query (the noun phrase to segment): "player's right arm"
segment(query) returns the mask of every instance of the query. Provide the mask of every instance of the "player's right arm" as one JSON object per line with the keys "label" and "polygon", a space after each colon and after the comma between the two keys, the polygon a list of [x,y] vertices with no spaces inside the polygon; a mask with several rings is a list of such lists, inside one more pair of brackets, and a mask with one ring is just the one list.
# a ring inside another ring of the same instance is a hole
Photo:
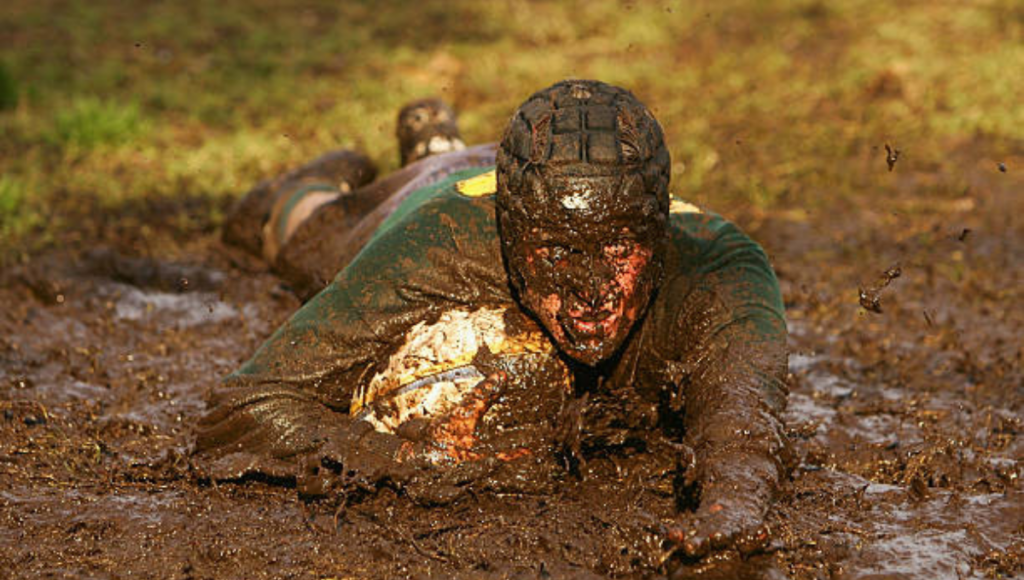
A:
{"label": "player's right arm", "polygon": [[449,309],[499,301],[507,292],[498,248],[493,231],[493,218],[469,201],[448,204],[436,199],[398,222],[367,247],[325,290],[313,298],[259,348],[253,357],[212,391],[209,412],[199,423],[195,451],[200,464],[215,479],[235,479],[251,474],[296,480],[300,486],[317,487],[316,476],[323,468],[365,481],[406,478],[409,464],[395,461],[403,441],[396,436],[375,431],[368,423],[350,417],[353,394],[380,372],[411,328]]}

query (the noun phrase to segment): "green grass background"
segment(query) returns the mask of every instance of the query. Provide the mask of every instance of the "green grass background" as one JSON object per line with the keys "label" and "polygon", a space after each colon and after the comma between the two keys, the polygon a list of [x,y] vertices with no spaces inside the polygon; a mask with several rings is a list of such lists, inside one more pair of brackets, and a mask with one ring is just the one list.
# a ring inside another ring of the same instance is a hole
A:
{"label": "green grass background", "polygon": [[[0,10],[0,246],[6,259],[58,243],[58,232],[76,228],[59,208],[76,207],[76,214],[116,221],[118,208],[141,198],[200,198],[219,202],[237,196],[257,181],[335,147],[363,149],[387,171],[397,165],[393,118],[403,101],[430,95],[441,95],[458,108],[464,136],[472,143],[497,140],[512,110],[534,91],[567,77],[596,78],[628,87],[653,109],[666,131],[673,156],[673,191],[710,207],[813,212],[855,196],[883,196],[899,185],[885,172],[883,142],[902,149],[898,172],[947,171],[934,195],[959,195],[957,164],[987,164],[1020,157],[1024,136],[1024,4],[1016,0],[846,0],[582,1],[560,2],[421,0],[417,2],[180,0],[174,2],[14,0]],[[212,203],[192,219],[215,227],[225,203]]]}

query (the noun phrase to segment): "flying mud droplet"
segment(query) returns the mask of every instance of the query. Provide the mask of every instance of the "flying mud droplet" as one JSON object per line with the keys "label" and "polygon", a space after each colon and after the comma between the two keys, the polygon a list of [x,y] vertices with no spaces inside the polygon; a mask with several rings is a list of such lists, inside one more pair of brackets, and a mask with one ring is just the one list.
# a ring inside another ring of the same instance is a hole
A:
{"label": "flying mud droplet", "polygon": [[883,287],[888,285],[892,280],[901,276],[902,272],[901,268],[899,264],[895,264],[884,272],[883,275],[885,282],[883,283]]}
{"label": "flying mud droplet", "polygon": [[858,288],[859,303],[865,309],[871,312],[878,313],[882,313],[881,300],[881,291],[885,288],[895,279],[902,275],[902,270],[900,264],[895,264],[884,271],[876,283],[872,287],[866,288]]}
{"label": "flying mud droplet", "polygon": [[882,313],[882,310],[880,302],[880,297],[875,291],[871,290],[859,289],[859,302],[862,307],[867,310],[876,313]]}
{"label": "flying mud droplet", "polygon": [[963,242],[965,242],[967,237],[972,231],[970,228],[963,228],[961,232],[957,237],[958,241]]}
{"label": "flying mud droplet", "polygon": [[933,327],[934,325],[934,321],[932,316],[930,312],[926,309],[925,309],[923,310],[922,311],[923,315],[926,322],[929,327]]}
{"label": "flying mud droplet", "polygon": [[998,168],[1000,172],[1005,173],[1007,172],[1007,168],[1005,164],[1005,163],[1000,162],[999,164],[998,162]]}
{"label": "flying mud droplet", "polygon": [[891,147],[887,142],[884,146],[886,152],[886,160],[888,167],[888,171],[892,172],[895,166],[900,154],[900,149]]}

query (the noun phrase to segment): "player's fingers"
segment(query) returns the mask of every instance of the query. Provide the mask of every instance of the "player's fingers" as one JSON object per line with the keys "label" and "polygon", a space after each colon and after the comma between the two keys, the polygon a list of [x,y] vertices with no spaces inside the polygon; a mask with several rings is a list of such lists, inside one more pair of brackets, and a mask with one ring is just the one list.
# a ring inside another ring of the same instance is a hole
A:
{"label": "player's fingers", "polygon": [[703,534],[696,530],[691,531],[687,530],[687,536],[683,542],[682,547],[685,554],[692,558],[705,556],[710,550],[710,544],[708,536]]}
{"label": "player's fingers", "polygon": [[465,427],[468,432],[472,432],[477,421],[490,410],[493,405],[498,401],[507,379],[507,374],[503,371],[498,371],[488,376],[463,398],[462,402],[448,414],[446,419],[435,423],[441,425],[454,422],[466,421]]}
{"label": "player's fingers", "polygon": [[727,518],[720,515],[722,510],[712,508],[712,510],[686,520],[668,531],[668,539],[681,546],[683,553],[692,558],[702,557],[713,551],[725,548],[731,545],[740,529]]}
{"label": "player's fingers", "polygon": [[507,372],[499,370],[489,375],[480,382],[472,392],[472,396],[478,400],[487,401],[488,407],[497,399],[507,382]]}
{"label": "player's fingers", "polygon": [[[699,518],[698,522],[683,544],[688,554],[699,555],[728,548],[734,548],[745,554],[751,554],[763,550],[770,541],[770,529],[758,518],[751,519],[748,514],[740,510],[730,510],[711,503],[706,514]],[[689,544],[692,548],[686,549]]]}
{"label": "player's fingers", "polygon": [[692,558],[703,557],[709,553],[733,547],[745,555],[764,550],[770,540],[770,530],[759,515],[758,510],[746,503],[726,500],[718,501],[710,500],[701,506],[697,513],[682,519],[678,525],[668,530],[665,536],[671,541],[681,546],[683,553]]}
{"label": "player's fingers", "polygon": [[679,547],[686,556],[693,558],[701,557],[707,553],[709,549],[708,540],[707,536],[700,533],[700,529],[701,522],[696,517],[686,517],[675,525],[668,528],[665,533],[665,537],[671,542]]}
{"label": "player's fingers", "polygon": [[420,442],[426,440],[430,434],[431,421],[424,417],[416,417],[407,420],[399,425],[396,431],[397,436],[407,441],[416,442]]}
{"label": "player's fingers", "polygon": [[741,530],[741,524],[732,510],[719,503],[713,503],[708,506],[700,520],[697,530],[696,537],[700,537],[706,545],[708,550],[718,550],[730,546],[737,535]]}
{"label": "player's fingers", "polygon": [[762,524],[751,529],[745,530],[738,535],[735,541],[736,548],[745,555],[747,555],[762,551],[767,547],[771,539],[771,530],[767,524]]}

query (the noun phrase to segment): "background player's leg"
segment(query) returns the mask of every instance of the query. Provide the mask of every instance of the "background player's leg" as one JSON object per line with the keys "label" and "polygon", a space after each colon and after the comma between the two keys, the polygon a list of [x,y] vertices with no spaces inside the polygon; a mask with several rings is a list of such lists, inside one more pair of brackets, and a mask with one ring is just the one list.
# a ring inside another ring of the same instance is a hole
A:
{"label": "background player's leg", "polygon": [[401,163],[403,167],[431,155],[464,149],[465,145],[461,137],[457,123],[457,116],[454,110],[441,99],[428,98],[409,102],[399,112],[396,125],[396,135],[398,140]]}
{"label": "background player's leg", "polygon": [[384,220],[393,213],[412,192],[440,181],[455,172],[470,168],[494,165],[495,145],[489,144],[469,148],[461,151],[427,157],[384,178],[348,195],[343,195],[319,208],[301,224],[281,249],[273,266],[275,272],[285,279],[300,298],[307,299],[323,288],[343,268],[355,257]]}
{"label": "background player's leg", "polygon": [[276,178],[262,181],[240,199],[227,216],[222,231],[222,240],[227,244],[237,246],[255,255],[263,255],[263,228],[280,197],[287,192],[295,193],[295,184],[316,182],[342,190],[359,188],[376,178],[377,170],[371,159],[361,153],[349,150],[336,150],[323,155],[309,163]]}

